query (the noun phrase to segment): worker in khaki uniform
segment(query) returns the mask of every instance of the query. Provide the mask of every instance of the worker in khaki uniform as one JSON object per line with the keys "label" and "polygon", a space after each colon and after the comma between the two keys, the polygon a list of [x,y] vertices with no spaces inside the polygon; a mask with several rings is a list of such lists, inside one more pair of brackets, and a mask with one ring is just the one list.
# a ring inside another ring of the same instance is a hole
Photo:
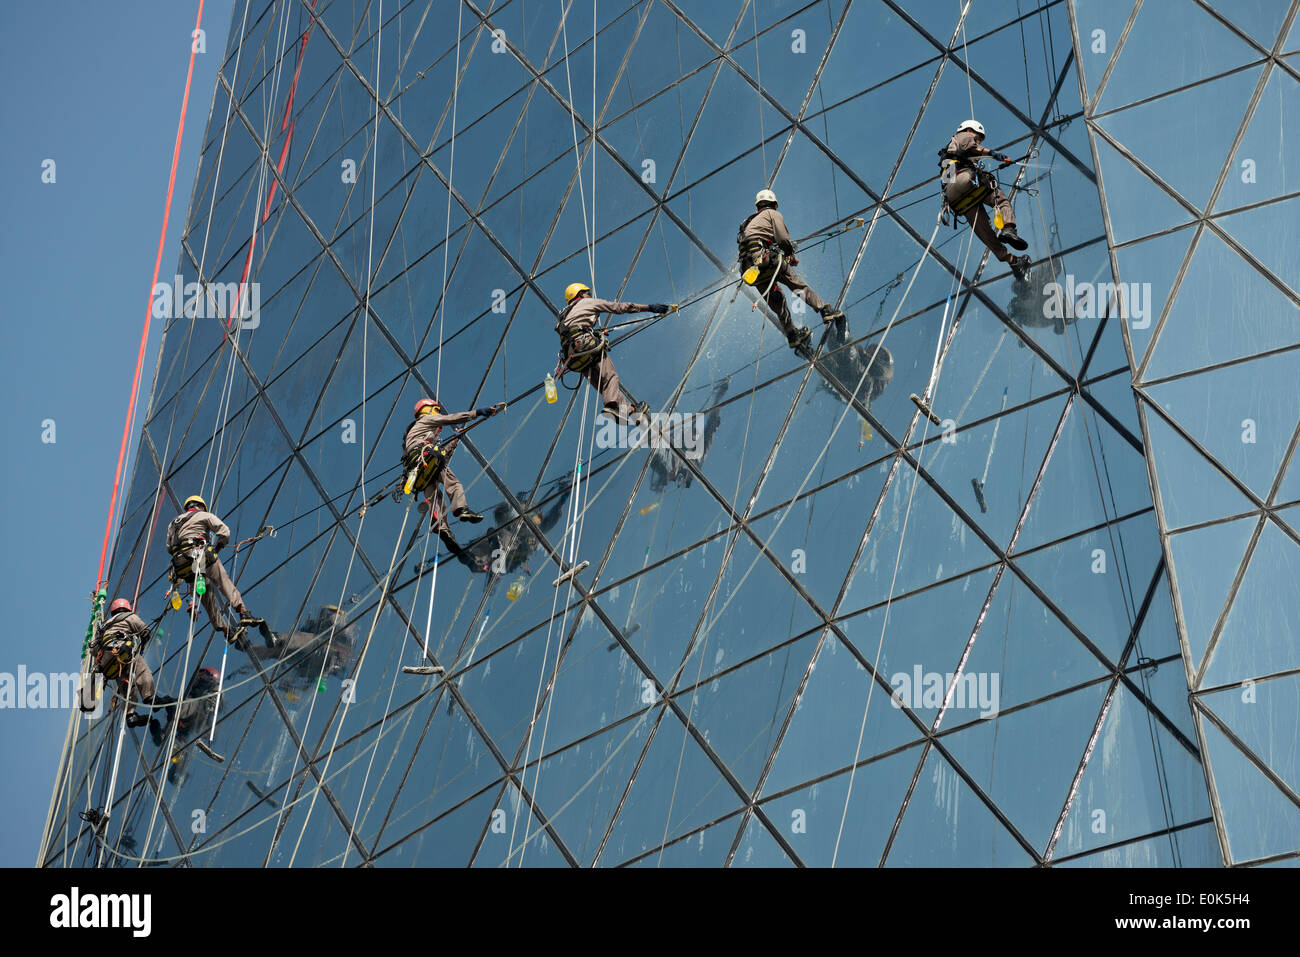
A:
{"label": "worker in khaki uniform", "polygon": [[149,717],[136,712],[136,704],[147,704],[151,709],[175,702],[171,697],[157,695],[153,676],[143,657],[142,651],[150,636],[150,630],[144,621],[134,613],[130,600],[118,598],[110,606],[109,615],[88,647],[97,670],[108,680],[117,682],[118,692],[127,702],[126,723],[128,727],[138,727],[147,724]]}
{"label": "worker in khaki uniform", "polygon": [[[1018,280],[1028,279],[1030,257],[1013,255],[1006,247],[1023,250],[1029,245],[1018,235],[1012,205],[993,175],[979,166],[978,159],[987,156],[1006,164],[1010,162],[1010,157],[981,146],[985,133],[982,124],[974,120],[966,120],[939,154],[944,196],[948,206],[965,217],[973,226],[976,235],[1001,262],[1007,262]],[[994,208],[1004,224],[1000,231],[995,231],[984,206]],[[963,209],[963,199],[968,207]]]}
{"label": "worker in khaki uniform", "polygon": [[617,372],[609,355],[609,347],[596,327],[602,314],[622,315],[639,312],[649,312],[660,315],[666,314],[670,307],[664,304],[638,304],[606,300],[594,297],[589,287],[582,283],[571,283],[565,290],[566,306],[559,316],[555,328],[562,341],[560,356],[561,370],[577,371],[600,393],[605,413],[617,420],[628,422],[633,411],[645,415],[649,406],[643,402],[635,409],[623,399]]}
{"label": "worker in khaki uniform", "polygon": [[463,425],[479,417],[491,417],[504,409],[504,403],[459,413],[447,413],[436,399],[423,398],[416,402],[414,409],[415,419],[403,435],[403,464],[407,470],[407,487],[419,493],[428,486],[418,481],[421,471],[430,464],[439,463],[431,479],[437,486],[426,501],[433,510],[434,527],[441,534],[450,534],[446,514],[446,500],[450,500],[451,513],[463,522],[480,523],[484,517],[469,508],[463,486],[447,464],[458,444],[458,437],[443,443],[438,442],[442,427]]}
{"label": "worker in khaki uniform", "polygon": [[753,267],[757,273],[746,276],[748,282],[765,295],[766,301],[776,315],[791,347],[797,348],[810,340],[811,332],[807,328],[795,326],[778,283],[788,288],[828,323],[843,316],[842,312],[824,301],[792,268],[798,264],[796,249],[778,205],[776,193],[764,188],[755,197],[756,212],[741,223],[737,237],[740,267],[743,275]]}
{"label": "worker in khaki uniform", "polygon": [[214,630],[227,635],[228,640],[234,640],[247,626],[263,624],[261,619],[251,615],[216,553],[230,542],[230,529],[218,517],[207,511],[207,504],[199,495],[191,495],[184,503],[185,511],[169,524],[166,534],[166,547],[172,558],[172,581],[194,582],[195,569],[200,561],[202,574],[208,583],[223,594],[230,606],[240,617],[239,629],[231,633],[217,604],[213,587],[206,588],[201,600]]}

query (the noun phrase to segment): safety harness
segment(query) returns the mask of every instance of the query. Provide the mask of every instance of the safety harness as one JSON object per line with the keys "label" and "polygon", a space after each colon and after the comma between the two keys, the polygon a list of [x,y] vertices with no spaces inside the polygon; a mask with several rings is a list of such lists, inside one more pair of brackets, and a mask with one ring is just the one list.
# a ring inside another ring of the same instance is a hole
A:
{"label": "safety harness", "polygon": [[189,513],[185,512],[173,519],[168,528],[166,538],[171,543],[167,547],[172,562],[171,575],[171,582],[193,582],[196,570],[195,565],[197,557],[203,557],[203,563],[197,570],[198,574],[203,574],[204,569],[218,561],[216,553],[209,545],[205,536],[197,536],[186,538],[179,538],[179,530],[189,518]]}
{"label": "safety harness", "polygon": [[421,447],[404,454],[403,461],[408,473],[415,472],[415,478],[409,484],[411,492],[422,492],[432,484],[447,464],[448,453],[438,442],[427,442]]}
{"label": "safety harness", "polygon": [[738,263],[742,273],[753,266],[762,271],[777,265],[782,253],[777,244],[756,236],[746,237],[745,232],[751,221],[764,210],[759,210],[746,218],[739,226],[736,239],[738,250]]}
{"label": "safety harness", "polygon": [[945,193],[943,196],[945,208],[960,216],[979,205],[991,193],[996,185],[996,180],[992,173],[985,170],[970,158],[946,146],[938,151],[941,174],[941,183],[956,176],[960,171],[969,171],[974,179],[971,188],[955,201],[948,200]]}
{"label": "safety harness", "polygon": [[[441,426],[421,445],[403,453],[402,461],[407,478],[403,487],[403,494],[422,492],[434,482],[446,466],[451,453],[438,440],[441,433]],[[404,447],[411,430],[421,421],[417,418],[407,429],[403,437]]]}
{"label": "safety harness", "polygon": [[581,373],[594,362],[599,361],[599,356],[610,348],[606,331],[594,325],[584,328],[570,328],[565,325],[569,313],[580,300],[576,300],[561,313],[556,325],[556,332],[561,336],[561,347],[558,358],[557,370],[562,376],[565,371]]}
{"label": "safety harness", "polygon": [[[96,668],[107,680],[117,680],[126,673],[137,651],[134,635],[123,631],[117,631],[103,634],[90,645]],[[104,626],[106,632],[120,622],[124,622],[128,613],[120,613],[107,621]]]}

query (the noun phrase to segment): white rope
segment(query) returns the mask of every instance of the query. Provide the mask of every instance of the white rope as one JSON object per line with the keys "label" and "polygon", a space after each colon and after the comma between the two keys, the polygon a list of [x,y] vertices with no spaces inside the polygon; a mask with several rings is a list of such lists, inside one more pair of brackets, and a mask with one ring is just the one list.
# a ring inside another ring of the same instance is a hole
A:
{"label": "white rope", "polygon": [[[835,867],[846,818],[870,705],[876,682],[873,676],[877,673],[892,604],[912,504],[920,473],[920,461],[913,470],[913,478],[899,535],[896,558],[884,611],[879,642],[872,668],[873,675],[868,678],[868,692],[846,793],[846,797],[832,857],[831,868]],[[937,382],[941,359],[944,349],[949,307],[946,303],[937,341],[936,353],[925,395],[928,404]],[[954,278],[956,295],[960,295],[960,278],[964,276],[973,242],[973,230],[972,226],[961,271]],[[922,432],[919,450],[923,450],[931,420],[918,409],[913,416],[913,423],[909,428],[909,433],[915,428],[916,416],[922,417]],[[900,446],[899,462],[907,444],[906,435]],[[950,292],[949,303],[953,300],[954,293]],[[955,331],[956,319],[955,314],[953,325]],[[924,255],[917,268],[924,262]]]}
{"label": "white rope", "polygon": [[[274,176],[268,172],[271,163],[269,149],[272,121],[272,108],[277,99],[288,35],[288,4],[281,12],[281,24],[277,35],[276,64],[269,100],[264,102],[265,125],[263,135],[259,183],[253,215],[253,224],[248,257],[250,282],[253,274],[253,257],[262,221],[262,203],[267,187],[267,181]],[[235,362],[242,323],[236,321],[233,336],[229,337],[231,346],[217,419],[209,445],[201,489],[206,487],[208,463],[213,465],[213,483],[210,510],[215,509],[219,490],[218,484],[221,457],[233,389]],[[196,594],[191,605],[190,623],[175,713],[169,723],[169,734],[165,755],[170,755],[175,742],[180,708],[185,699],[198,599]],[[157,791],[143,847],[148,848],[166,787],[168,775],[160,768]],[[241,285],[241,298],[236,304],[239,320],[243,319],[243,289]],[[196,568],[196,583],[201,572]],[[161,669],[155,681],[161,681]]]}
{"label": "white rope", "polygon": [[759,37],[756,12],[757,6],[757,0],[751,0],[750,6],[754,32],[754,49],[756,73],[758,114],[760,129],[760,144],[763,167],[763,180],[765,185],[769,185],[767,179],[767,169],[765,149],[765,137],[763,111],[763,99],[759,53]]}
{"label": "white rope", "polygon": [[970,106],[970,118],[975,119],[975,112],[973,104],[973,83],[970,70],[970,63],[966,43],[965,19],[969,9],[971,0],[966,0],[965,6],[960,9],[958,28],[961,34],[963,49],[963,58],[968,84],[968,94]]}
{"label": "white rope", "polygon": [[[588,225],[586,213],[585,190],[582,178],[582,162],[577,143],[576,126],[576,115],[574,111],[572,86],[569,68],[569,52],[566,27],[567,13],[572,1],[567,6],[563,0],[559,0],[561,7],[561,31],[563,43],[566,78],[574,155],[577,162],[577,181],[579,187],[582,219],[586,241],[591,286],[595,288],[596,282],[593,237]],[[594,142],[594,126],[596,121],[593,115],[593,144]],[[594,210],[592,222],[594,223]]]}
{"label": "white rope", "polygon": [[444,256],[441,293],[439,303],[439,341],[436,366],[435,393],[441,396],[441,362],[443,346],[450,232],[450,222],[454,176],[455,143],[457,122],[458,90],[461,81],[460,58],[463,10],[464,4],[461,0],[457,0],[458,15],[456,37],[456,55],[453,91],[451,136],[450,138],[445,231],[444,242]]}
{"label": "white rope", "polygon": [[[763,338],[768,324],[764,321],[760,326],[760,333],[756,345],[756,358],[754,364],[754,381],[751,391],[741,452],[738,460],[736,482],[730,506],[731,514],[735,513],[743,480],[745,460],[753,413],[757,398],[759,369],[763,352]],[[689,730],[692,725],[694,705],[698,696],[692,693],[684,727],[682,743],[665,821],[664,834],[656,864],[657,868],[662,866],[663,846],[667,839],[672,820],[672,813],[679,784]],[[743,528],[737,527],[730,539],[719,564],[719,576],[724,576],[736,543],[743,533]],[[706,630],[700,649],[695,686],[698,686],[707,650],[708,631]],[[701,614],[701,621],[707,620],[717,594],[716,589]]]}
{"label": "white rope", "polygon": [[[380,618],[384,613],[386,599],[392,580],[410,511],[410,502],[408,501],[404,512],[402,524],[395,542],[393,554],[369,632],[363,645],[361,655],[353,674],[354,684],[359,677],[372,639]],[[334,737],[326,757],[325,764],[320,776],[322,780],[327,776],[330,763],[336,748],[340,733],[351,703],[350,697],[344,697],[343,702],[343,710],[337,721]],[[320,786],[313,789],[313,796],[288,865],[292,868],[315,806]]]}
{"label": "white rope", "polygon": [[366,411],[367,389],[369,302],[372,284],[373,241],[374,237],[374,217],[377,177],[377,160],[380,102],[380,69],[382,61],[382,31],[383,27],[382,0],[378,0],[378,26],[376,33],[375,99],[374,130],[370,176],[371,186],[371,199],[369,213],[367,262],[366,267],[366,285],[363,302],[362,319],[363,331],[361,409],[360,482],[362,499],[366,499],[365,474],[368,447],[366,440]]}
{"label": "white rope", "polygon": [[[577,789],[571,797],[547,817],[545,824],[555,821],[593,783],[600,778],[604,770],[638,731],[654,709],[646,708],[621,741],[617,744],[591,776]],[[702,344],[698,349],[695,357],[685,370],[678,384],[672,391],[674,397],[679,396],[696,363],[706,352],[709,345],[736,301],[739,289],[736,284],[732,295],[721,315],[714,318]],[[507,867],[517,850],[521,857],[527,845],[540,834],[544,833],[544,828],[540,828],[525,837],[517,849],[512,846],[502,864]],[[665,688],[671,687],[684,670],[689,660],[688,655],[668,679]],[[614,469],[607,486],[627,462],[631,460],[631,456],[624,456]],[[592,499],[593,504],[601,496],[599,492]]]}
{"label": "white rope", "polygon": [[[273,122],[272,109],[277,98],[281,79],[288,33],[288,3],[282,8],[280,24],[277,33],[276,62],[268,104],[263,86],[264,123],[257,195],[253,210],[253,224],[249,244],[247,281],[251,282],[254,271],[253,258],[263,218],[262,200],[266,193],[268,179],[272,179],[269,146]],[[215,513],[219,493],[218,482],[221,458],[235,375],[235,351],[233,347],[229,355],[218,408],[200,485],[200,495],[207,488],[208,470],[211,464],[213,485],[209,509]],[[245,287],[241,285],[235,306],[240,321],[235,322],[233,336],[228,328],[225,332],[233,345],[237,345],[242,329],[243,307]]]}
{"label": "white rope", "polygon": [[[593,0],[593,47],[591,151],[593,200],[589,226],[583,181],[582,158],[577,141],[573,91],[569,64],[570,52],[567,42],[567,13],[572,4],[561,1],[561,30],[574,155],[577,166],[576,176],[580,197],[580,211],[583,224],[591,287],[596,285],[594,246],[593,238],[596,225],[595,194],[596,168],[596,125],[595,0]],[[585,513],[579,509],[583,494],[582,447],[586,432],[590,391],[584,389],[574,464],[574,487],[567,510],[571,516],[567,522],[559,553],[564,558],[564,546],[568,543],[567,571],[574,570],[581,529],[581,520]],[[528,764],[543,686],[549,687],[558,676],[570,603],[567,599],[563,610],[555,669],[550,682],[545,682],[550,644],[555,622],[555,611],[561,586],[573,584],[571,580],[556,587],[548,629],[543,659],[530,720],[523,763],[523,779],[526,786]],[[534,786],[529,791],[529,819],[526,823],[523,848],[530,838],[536,788],[540,780],[541,764],[539,760],[534,776]],[[522,801],[516,802],[507,858],[513,853],[515,831]],[[544,748],[545,729],[549,726],[550,700],[548,696],[542,743],[538,749]],[[596,430],[593,426],[590,445],[593,450]],[[587,462],[591,462],[592,455],[589,450]],[[521,853],[520,867],[524,861]]]}

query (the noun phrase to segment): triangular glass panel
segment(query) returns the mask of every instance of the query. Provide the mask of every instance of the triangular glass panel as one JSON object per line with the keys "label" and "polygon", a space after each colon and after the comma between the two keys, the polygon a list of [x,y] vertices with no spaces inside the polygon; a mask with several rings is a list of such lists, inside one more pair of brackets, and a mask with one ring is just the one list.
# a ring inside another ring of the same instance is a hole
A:
{"label": "triangular glass panel", "polygon": [[1151,837],[1145,840],[1127,843],[1108,849],[1062,860],[1058,857],[1054,862],[1054,867],[1131,868],[1185,867],[1200,868],[1218,868],[1224,866],[1213,823],[1206,823],[1198,826]]}
{"label": "triangular glass panel", "polygon": [[1087,88],[1090,95],[1095,97],[1098,85],[1108,65],[1114,56],[1120,37],[1133,9],[1138,5],[1136,0],[1076,0],[1076,18],[1078,25],[1082,55],[1080,67],[1085,75]]}
{"label": "triangular glass panel", "polygon": [[1168,540],[1174,579],[1178,584],[1183,626],[1192,655],[1192,672],[1197,671],[1203,654],[1258,522],[1254,516],[1171,535]]}
{"label": "triangular glass panel", "polygon": [[754,867],[759,868],[790,867],[794,865],[761,822],[751,817],[730,866],[735,867]]}
{"label": "triangular glass panel", "polygon": [[886,601],[891,595],[895,597],[996,561],[996,556],[968,524],[954,513],[932,488],[909,467],[903,464],[894,478],[858,563],[850,572],[851,580],[840,607],[846,609],[858,609]]}
{"label": "triangular glass panel", "polygon": [[[1300,132],[1296,117],[1300,110],[1300,85],[1291,75],[1280,69],[1273,69],[1241,144],[1234,155],[1227,177],[1215,205],[1216,210],[1227,210],[1295,191],[1297,182],[1294,174],[1281,158],[1285,156],[1285,148]],[[1285,280],[1295,275],[1280,274]]]}
{"label": "triangular glass panel", "polygon": [[1291,351],[1252,360],[1146,387],[1146,394],[1260,498],[1268,496],[1300,416],[1300,394],[1293,386],[1300,378],[1300,354]]}
{"label": "triangular glass panel", "polygon": [[[1296,252],[1300,239],[1300,232],[1295,225],[1300,209],[1300,199],[1290,199],[1246,212],[1227,215],[1215,221],[1277,277],[1294,288],[1300,285],[1300,254]],[[1300,307],[1292,300],[1273,293],[1273,288],[1245,290],[1238,287],[1238,296],[1250,295],[1249,306],[1275,324],[1295,331],[1300,315]]]}
{"label": "triangular glass panel", "polygon": [[902,823],[884,864],[894,867],[954,866],[985,867],[1021,867],[1033,865],[1034,859],[973,792],[938,751],[931,749],[907,806]]}
{"label": "triangular glass panel", "polygon": [[1114,695],[1057,843],[1054,856],[1070,855],[1211,816],[1203,770],[1196,756],[1169,735],[1130,691],[1121,686]]}
{"label": "triangular glass panel", "polygon": [[1300,546],[1269,521],[1259,538],[1209,660],[1202,685],[1211,687],[1283,672],[1300,667],[1300,599],[1289,585],[1300,572]]}
{"label": "triangular glass panel", "polygon": [[[771,768],[763,783],[763,793],[775,793],[829,772],[863,760],[917,739],[922,731],[892,704],[889,690],[878,684],[870,686],[867,672],[835,635],[826,636]],[[889,676],[882,658],[881,676]],[[863,727],[861,716],[865,711],[867,720]]]}
{"label": "triangular glass panel", "polygon": [[1171,530],[1253,510],[1255,506],[1239,492],[1235,486],[1201,454],[1185,442],[1158,414],[1148,414],[1146,418],[1150,442],[1148,454],[1154,467],[1155,479],[1158,484],[1166,529]]}
{"label": "triangular glass panel", "polygon": [[[1109,109],[1194,83],[1259,58],[1260,54],[1194,3],[1179,3],[1175,9],[1143,4],[1119,54],[1118,61],[1096,106],[1101,110]],[[1207,50],[1213,50],[1213,56],[1206,56]]]}
{"label": "triangular glass panel", "polygon": [[[1099,118],[1097,124],[1132,152],[1195,208],[1203,210],[1228,156],[1228,149],[1242,124],[1242,117],[1259,79],[1260,67],[1251,67],[1225,77]],[[1167,57],[1161,56],[1154,62],[1148,55],[1138,57],[1164,72],[1167,68]],[[1194,150],[1169,150],[1170,142],[1194,142],[1200,145]],[[1120,60],[1139,54],[1126,46]],[[1245,46],[1225,31],[1230,43]],[[1168,36],[1169,32],[1161,22],[1161,35]]]}
{"label": "triangular glass panel", "polygon": [[1117,244],[1172,228],[1189,221],[1194,215],[1184,207],[1116,150],[1102,136],[1094,138],[1097,151],[1100,179],[1105,191],[1111,242]]}
{"label": "triangular glass panel", "polygon": [[742,800],[724,779],[675,715],[665,714],[643,758],[610,834],[599,863],[613,865],[627,860],[737,808]]}
{"label": "triangular glass panel", "polygon": [[1300,761],[1293,736],[1276,730],[1295,727],[1300,720],[1300,677],[1293,674],[1269,680],[1249,683],[1200,698],[1201,703],[1211,710],[1282,780],[1294,791],[1300,788]]}
{"label": "triangular glass panel", "polygon": [[873,867],[878,865],[920,755],[920,748],[912,747],[858,767],[852,775],[852,787],[850,792],[850,773],[846,772],[762,804],[763,811],[781,831],[806,867]]}
{"label": "triangular glass panel", "polygon": [[[1143,377],[1149,381],[1294,344],[1300,321],[1300,308],[1210,230],[1204,230]],[[1240,230],[1253,243],[1287,243],[1286,217],[1274,222],[1267,212],[1274,209],[1274,217],[1284,211],[1270,207],[1225,218],[1224,226]],[[1286,266],[1282,259],[1287,253],[1266,254],[1275,265]],[[1268,229],[1268,239],[1259,233],[1260,229]],[[1300,271],[1300,259],[1293,268]]]}
{"label": "triangular glass panel", "polygon": [[1300,809],[1280,791],[1209,721],[1202,719],[1201,724],[1206,743],[1208,763],[1216,789],[1222,825],[1226,832],[1232,864],[1295,850],[1295,834],[1300,827]]}
{"label": "triangular glass panel", "polygon": [[[691,721],[744,787],[751,790],[755,787],[775,745],[819,634],[814,632],[738,668],[701,681],[693,691],[678,696],[678,704],[688,712]],[[705,672],[714,672],[732,665],[720,649],[706,658]],[[684,683],[693,683],[696,677],[695,670],[688,667]]]}

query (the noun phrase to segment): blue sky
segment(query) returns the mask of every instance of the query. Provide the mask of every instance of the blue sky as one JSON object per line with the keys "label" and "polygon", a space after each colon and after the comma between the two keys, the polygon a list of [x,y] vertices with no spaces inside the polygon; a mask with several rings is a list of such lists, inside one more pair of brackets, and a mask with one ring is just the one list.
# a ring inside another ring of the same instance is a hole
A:
{"label": "blue sky", "polygon": [[[0,155],[0,274],[3,278],[3,441],[3,588],[11,627],[0,633],[0,672],[56,673],[77,671],[142,324],[145,317],[198,0],[123,0],[110,4],[49,0],[40,4],[0,5],[0,115],[6,135]],[[0,798],[0,867],[33,865],[69,716],[66,711],[2,709],[0,715],[0,759],[5,783]],[[184,136],[160,276],[173,272],[234,0],[207,0],[202,11],[207,52],[196,56]],[[141,382],[140,411],[148,402],[160,329],[153,327]],[[42,183],[43,161],[54,159],[55,182]],[[42,442],[43,421],[53,419],[55,442]],[[121,495],[129,484],[133,450],[124,472]]]}

